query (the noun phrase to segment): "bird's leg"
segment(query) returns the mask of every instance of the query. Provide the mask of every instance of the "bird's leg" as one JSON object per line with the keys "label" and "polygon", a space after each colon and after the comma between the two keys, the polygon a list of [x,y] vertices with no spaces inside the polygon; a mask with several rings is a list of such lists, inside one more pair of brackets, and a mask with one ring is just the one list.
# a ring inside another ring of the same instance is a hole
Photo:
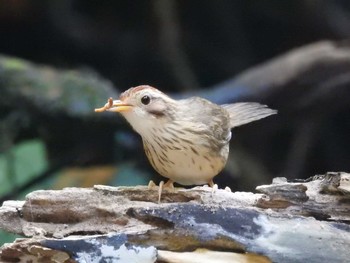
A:
{"label": "bird's leg", "polygon": [[211,193],[212,195],[218,190],[218,186],[216,183],[215,185],[212,179],[208,184],[212,189]]}
{"label": "bird's leg", "polygon": [[162,191],[164,189],[168,189],[172,191],[174,191],[175,188],[174,187],[173,183],[174,183],[173,181],[169,179],[164,185],[164,181],[161,181],[159,185],[158,194],[158,203],[160,203]]}
{"label": "bird's leg", "polygon": [[163,189],[167,189],[173,191],[175,190],[173,183],[174,183],[173,181],[169,179],[165,184],[164,181],[160,181],[159,186],[157,186],[151,179],[148,184],[148,189],[150,190],[154,190],[158,187],[158,204],[159,202],[160,204],[161,196]]}
{"label": "bird's leg", "polygon": [[164,181],[162,181],[159,183],[158,196],[158,202],[159,204],[161,200],[161,196],[164,184]]}
{"label": "bird's leg", "polygon": [[162,190],[163,189],[164,181],[162,181],[158,184],[160,185],[158,186],[153,182],[153,180],[150,180],[148,184],[148,189],[150,190],[154,190],[158,187],[158,203],[160,203]]}

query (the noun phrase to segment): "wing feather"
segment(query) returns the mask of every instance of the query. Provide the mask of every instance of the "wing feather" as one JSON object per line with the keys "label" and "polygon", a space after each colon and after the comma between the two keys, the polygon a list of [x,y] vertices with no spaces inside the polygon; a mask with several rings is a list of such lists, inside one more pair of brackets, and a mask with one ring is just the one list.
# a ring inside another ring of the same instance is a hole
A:
{"label": "wing feather", "polygon": [[269,116],[272,115],[277,114],[277,110],[271,109],[264,105],[258,103],[252,102],[245,102],[241,103],[228,104],[220,105],[229,112],[230,118],[230,124],[231,128],[232,128],[246,124],[251,122],[256,121]]}

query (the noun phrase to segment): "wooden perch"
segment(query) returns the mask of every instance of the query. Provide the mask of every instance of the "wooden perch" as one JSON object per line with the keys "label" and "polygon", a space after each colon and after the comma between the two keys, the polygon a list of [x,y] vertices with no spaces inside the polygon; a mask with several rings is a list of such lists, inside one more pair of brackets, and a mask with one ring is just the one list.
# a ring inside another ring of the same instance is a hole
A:
{"label": "wooden perch", "polygon": [[174,192],[164,192],[162,204],[157,204],[157,191],[143,186],[133,187],[114,187],[98,185],[92,188],[66,188],[62,190],[41,190],[28,194],[25,201],[6,201],[0,209],[0,229],[29,237],[1,247],[0,258],[2,262],[36,259],[45,262],[97,262],[101,259],[117,262],[130,262],[132,258],[136,262],[346,262],[350,257],[349,245],[350,241],[350,173],[327,173],[326,175],[316,176],[305,182],[288,183],[284,178],[276,178],[272,184],[256,187],[260,194],[219,190],[213,194],[209,187],[198,187],[191,189],[178,189]]}

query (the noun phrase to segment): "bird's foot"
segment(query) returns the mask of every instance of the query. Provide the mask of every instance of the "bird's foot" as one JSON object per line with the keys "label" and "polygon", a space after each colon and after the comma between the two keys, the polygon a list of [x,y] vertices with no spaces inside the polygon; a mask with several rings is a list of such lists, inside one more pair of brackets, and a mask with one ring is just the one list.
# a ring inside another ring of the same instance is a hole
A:
{"label": "bird's foot", "polygon": [[227,186],[223,189],[228,192],[232,192],[231,188]]}
{"label": "bird's foot", "polygon": [[173,191],[175,190],[174,183],[173,181],[169,179],[164,185],[164,189],[171,190],[169,191]]}
{"label": "bird's foot", "polygon": [[154,180],[150,180],[148,184],[148,189],[151,190],[155,190],[158,186],[152,181]]}
{"label": "bird's foot", "polygon": [[[209,187],[213,188],[212,189],[211,195],[212,193],[212,195],[219,189],[217,184],[214,184],[213,180],[212,180],[208,183]],[[228,192],[232,192],[231,188],[227,186],[223,189]]]}
{"label": "bird's foot", "polygon": [[208,183],[209,187],[213,188],[212,189],[211,194],[212,195],[219,189],[217,184],[214,184],[213,180],[212,180]]}
{"label": "bird's foot", "polygon": [[212,196],[215,194],[213,193],[217,193],[215,192],[219,189],[217,184],[214,184],[212,187],[211,196]]}
{"label": "bird's foot", "polygon": [[164,181],[161,181],[159,185],[158,194],[158,202],[159,204],[161,200],[161,196],[163,189],[171,190],[173,192],[175,189],[174,184],[173,186],[174,182],[173,181],[169,179],[164,185]]}
{"label": "bird's foot", "polygon": [[162,181],[159,183],[158,196],[158,202],[159,204],[161,200],[161,196],[164,184],[164,181]]}
{"label": "bird's foot", "polygon": [[160,203],[161,197],[161,195],[163,191],[163,189],[169,190],[173,192],[175,189],[174,185],[173,184],[174,182],[170,180],[168,180],[165,184],[164,181],[160,181],[159,186],[157,186],[151,179],[148,185],[148,189],[151,190],[156,190],[158,188],[158,203]]}

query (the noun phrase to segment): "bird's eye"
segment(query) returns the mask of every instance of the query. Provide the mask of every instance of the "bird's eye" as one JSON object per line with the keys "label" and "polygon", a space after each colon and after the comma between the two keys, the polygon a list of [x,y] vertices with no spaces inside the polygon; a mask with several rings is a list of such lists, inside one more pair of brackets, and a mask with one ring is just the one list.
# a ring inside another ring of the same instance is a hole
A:
{"label": "bird's eye", "polygon": [[150,98],[148,95],[146,95],[141,98],[141,103],[145,105],[148,105],[149,104],[151,99]]}

